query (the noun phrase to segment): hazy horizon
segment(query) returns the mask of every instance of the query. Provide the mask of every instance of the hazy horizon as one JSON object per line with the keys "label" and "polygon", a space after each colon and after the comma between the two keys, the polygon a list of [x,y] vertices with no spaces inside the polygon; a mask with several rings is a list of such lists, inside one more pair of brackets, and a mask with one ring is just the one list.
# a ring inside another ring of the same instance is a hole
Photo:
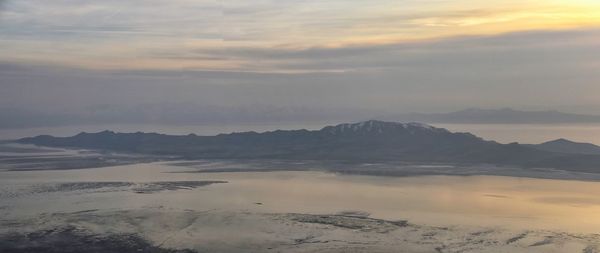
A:
{"label": "hazy horizon", "polygon": [[[0,107],[34,112],[31,117],[53,115],[135,110],[149,105],[157,110],[168,110],[179,105],[194,104],[199,107],[244,109],[259,115],[265,111],[308,109],[297,116],[296,121],[311,120],[315,114],[336,115],[343,121],[356,113],[357,119],[377,117],[381,114],[418,112],[431,113],[456,111],[468,108],[513,108],[521,110],[554,110],[584,114],[596,114],[600,110],[598,61],[600,33],[600,4],[593,1],[546,0],[473,2],[465,1],[397,1],[379,0],[366,2],[326,1],[259,1],[255,3],[200,1],[79,1],[3,0],[0,5]],[[243,112],[236,112],[230,118],[240,118]]]}

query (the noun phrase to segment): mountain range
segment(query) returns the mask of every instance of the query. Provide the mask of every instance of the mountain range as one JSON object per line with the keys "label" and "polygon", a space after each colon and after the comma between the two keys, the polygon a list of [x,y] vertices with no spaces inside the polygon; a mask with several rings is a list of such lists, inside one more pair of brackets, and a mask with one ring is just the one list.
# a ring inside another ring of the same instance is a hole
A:
{"label": "mountain range", "polygon": [[600,155],[600,147],[593,144],[587,143],[581,143],[575,142],[561,138],[559,139],[535,145],[528,145],[536,149],[558,153],[575,154]]}
{"label": "mountain range", "polygon": [[445,129],[419,123],[400,123],[371,120],[358,123],[327,126],[319,130],[280,130],[262,133],[252,132],[231,133],[212,136],[182,135],[178,136],[153,133],[117,133],[110,131],[94,133],[82,133],[69,137],[56,137],[45,135],[21,139],[16,142],[43,146],[73,148],[98,149],[111,151],[174,156],[184,159],[271,159],[317,160],[374,161],[382,162],[389,161],[416,163],[484,164],[507,166],[556,168],[583,171],[600,171],[600,156],[592,145],[561,141],[535,145],[525,145],[516,143],[504,144],[485,140],[469,133],[454,133]]}

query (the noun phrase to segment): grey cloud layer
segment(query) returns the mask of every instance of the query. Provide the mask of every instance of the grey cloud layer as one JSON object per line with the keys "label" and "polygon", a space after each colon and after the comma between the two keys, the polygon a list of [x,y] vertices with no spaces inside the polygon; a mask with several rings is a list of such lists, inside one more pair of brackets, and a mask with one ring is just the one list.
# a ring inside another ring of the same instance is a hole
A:
{"label": "grey cloud layer", "polygon": [[[362,38],[392,34],[399,35],[411,35],[421,29],[432,31],[437,28],[425,27],[418,20],[429,18],[443,19],[470,16],[477,17],[510,10],[465,8],[449,11],[441,11],[431,7],[448,5],[448,1],[376,0],[347,2],[343,0],[314,1],[310,0],[294,1],[255,0],[251,1],[178,0],[168,1],[153,0],[105,1],[61,0],[10,0],[5,3],[0,15],[0,46],[14,51],[11,55],[35,54],[42,47],[46,47],[42,51],[52,57],[52,49],[57,57],[76,53],[73,49],[90,51],[117,48],[121,45],[139,45],[139,52],[131,52],[137,57],[153,56],[152,52],[144,52],[144,48],[166,50],[161,54],[176,54],[170,57],[184,58],[176,50],[198,43],[205,50],[219,50],[218,45],[234,46],[241,41],[263,44],[267,46],[290,43],[295,46],[318,45],[358,36]],[[51,45],[63,45],[53,50]],[[201,42],[211,42],[210,47]],[[233,47],[232,51],[244,51]]]}
{"label": "grey cloud layer", "polygon": [[[310,47],[286,44],[275,46],[278,38],[306,35],[306,46],[329,30],[332,36],[343,36],[350,32],[384,34],[394,27],[412,28],[420,26],[413,21],[428,17],[449,18],[466,16],[489,15],[488,10],[458,10],[454,12],[438,13],[434,10],[397,12],[397,16],[362,15],[399,2],[390,0],[361,1],[349,6],[345,0],[315,1],[287,1],[265,0],[253,1],[131,0],[84,1],[80,0],[5,0],[0,13],[0,97],[0,106],[49,113],[83,113],[85,108],[108,104],[130,108],[145,104],[191,103],[203,106],[221,106],[244,107],[253,105],[292,108],[304,107],[393,112],[460,110],[466,107],[512,107],[524,109],[559,109],[577,112],[595,112],[600,109],[600,71],[600,29],[524,32],[490,36],[476,36],[380,45],[364,45],[328,47]],[[74,54],[84,59],[95,53],[101,57],[115,49],[117,60],[122,54],[133,59],[167,59],[176,61],[233,62],[239,64],[226,71],[201,71],[197,69],[98,71],[46,65],[42,62],[20,60],[22,56],[53,55],[59,56]],[[405,9],[426,2],[434,6],[448,1],[402,1]],[[376,25],[374,30],[362,30],[360,25],[365,22]],[[273,39],[275,44],[252,44]],[[117,51],[123,47],[129,47],[127,52]]]}
{"label": "grey cloud layer", "polygon": [[551,65],[586,67],[590,67],[597,63],[599,49],[597,43],[600,39],[600,30],[577,30],[571,31],[550,32],[546,31],[514,33],[498,36],[474,37],[461,37],[432,41],[366,46],[355,46],[336,48],[316,48],[300,49],[278,48],[231,48],[219,50],[206,50],[200,49],[192,51],[171,52],[170,57],[212,57],[222,59],[236,59],[254,62],[264,62],[264,69],[272,68],[302,70],[354,70],[364,68],[422,68],[426,69],[441,65],[445,68],[452,67],[470,67],[481,68],[500,67],[508,65],[537,65],[541,68]]}
{"label": "grey cloud layer", "polygon": [[[291,74],[195,71],[191,70],[169,71],[98,71],[27,66],[20,66],[10,63],[0,66],[0,81],[3,91],[0,95],[0,107],[15,107],[35,109],[77,110],[76,108],[101,104],[136,105],[147,103],[191,102],[203,105],[232,106],[262,105],[327,108],[353,108],[395,112],[424,111],[446,111],[468,107],[511,107],[527,109],[559,109],[578,112],[594,112],[600,108],[599,61],[600,49],[597,45],[600,30],[579,30],[573,31],[516,33],[497,36],[456,38],[431,42],[331,49],[319,48],[300,50],[277,49],[273,50],[247,48],[199,53],[209,57],[225,57],[250,59],[258,64],[269,64],[284,69],[317,70],[348,70],[344,72],[311,72]],[[194,53],[188,52],[179,55],[192,57]]]}

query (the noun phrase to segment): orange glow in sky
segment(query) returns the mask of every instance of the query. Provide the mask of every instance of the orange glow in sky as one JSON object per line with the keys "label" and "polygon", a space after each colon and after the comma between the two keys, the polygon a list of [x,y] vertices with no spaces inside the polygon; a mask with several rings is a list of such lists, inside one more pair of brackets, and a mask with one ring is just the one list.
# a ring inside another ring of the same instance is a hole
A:
{"label": "orange glow in sky", "polygon": [[[409,0],[399,1],[385,0],[351,1],[334,0],[330,1],[223,1],[218,4],[213,1],[172,1],[158,1],[143,7],[135,7],[127,1],[117,2],[96,2],[82,1],[78,4],[47,1],[31,4],[37,1],[8,1],[0,17],[0,53],[4,60],[101,69],[181,69],[256,71],[272,71],[267,67],[253,67],[253,61],[234,55],[218,58],[205,52],[244,48],[267,50],[276,49],[339,48],[352,46],[397,43],[472,35],[487,35],[536,30],[562,30],[587,28],[600,26],[600,0],[537,0],[445,1]],[[279,62],[269,62],[275,66]]]}

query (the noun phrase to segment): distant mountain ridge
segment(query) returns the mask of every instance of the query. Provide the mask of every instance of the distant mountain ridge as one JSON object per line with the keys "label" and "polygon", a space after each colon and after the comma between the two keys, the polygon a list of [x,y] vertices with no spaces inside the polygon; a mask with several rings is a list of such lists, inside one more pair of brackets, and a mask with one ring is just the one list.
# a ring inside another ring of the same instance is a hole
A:
{"label": "distant mountain ridge", "polygon": [[413,113],[385,116],[384,118],[388,120],[399,121],[412,121],[428,123],[445,123],[468,124],[540,124],[563,123],[600,123],[600,116],[594,115],[575,114],[556,111],[522,111],[509,108],[497,109],[482,109],[472,108],[459,111],[447,113]]}
{"label": "distant mountain ridge", "polygon": [[600,147],[590,143],[579,143],[564,139],[555,140],[531,146],[537,149],[552,152],[572,154],[583,154],[596,155],[600,155]]}
{"label": "distant mountain ridge", "polygon": [[489,164],[529,167],[546,167],[585,170],[593,170],[600,169],[600,156],[584,154],[571,154],[551,152],[520,144],[502,144],[491,141],[487,141],[469,133],[454,133],[445,129],[419,123],[400,123],[371,120],[358,123],[327,126],[319,130],[280,130],[262,133],[248,132],[204,136],[190,135],[178,136],[150,133],[118,133],[107,131],[96,133],[83,133],[70,137],[40,136],[18,140],[18,142],[43,146],[97,149],[148,154],[167,155],[193,159],[211,158],[230,159],[289,159],[371,161],[394,161],[424,163]]}

